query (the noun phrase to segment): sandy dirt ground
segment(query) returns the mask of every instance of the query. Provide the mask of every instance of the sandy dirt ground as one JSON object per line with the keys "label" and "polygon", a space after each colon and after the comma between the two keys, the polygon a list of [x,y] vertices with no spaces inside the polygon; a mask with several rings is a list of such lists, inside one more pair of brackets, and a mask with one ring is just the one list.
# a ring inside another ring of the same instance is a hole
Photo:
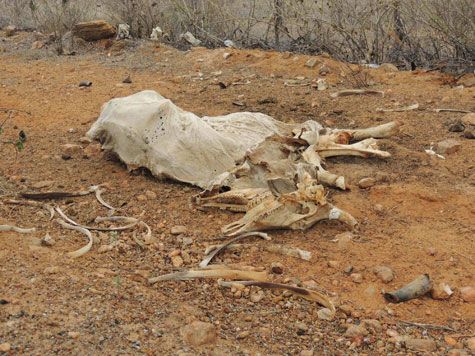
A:
{"label": "sandy dirt ground", "polygon": [[[152,229],[152,242],[143,249],[133,240],[132,230],[116,233],[94,233],[95,242],[90,252],[75,261],[65,255],[87,243],[86,235],[63,228],[41,208],[0,203],[0,223],[37,229],[34,235],[0,231],[0,355],[444,355],[474,355],[475,298],[466,287],[474,287],[475,229],[475,141],[447,128],[466,114],[433,111],[441,107],[475,112],[475,87],[460,87],[450,75],[437,72],[389,72],[378,69],[367,70],[371,88],[386,94],[332,98],[330,93],[352,87],[348,67],[329,58],[315,57],[326,62],[330,72],[323,76],[330,87],[322,92],[309,85],[319,79],[320,62],[313,69],[305,66],[309,56],[254,50],[196,48],[187,52],[147,42],[131,44],[122,49],[106,50],[98,44],[74,56],[54,56],[51,48],[30,49],[33,40],[27,32],[7,39],[0,31],[0,107],[27,110],[13,112],[13,117],[5,124],[2,141],[15,140],[20,129],[27,135],[23,150],[17,154],[11,145],[0,145],[0,194],[3,201],[25,192],[82,190],[96,184],[106,184],[104,199],[127,216],[141,217]],[[241,290],[222,289],[213,279],[148,285],[147,278],[179,270],[196,269],[206,246],[217,243],[221,227],[243,216],[220,210],[200,211],[189,207],[190,198],[200,192],[199,188],[154,177],[143,171],[129,172],[123,164],[107,152],[99,152],[82,138],[100,114],[102,105],[112,98],[129,95],[145,89],[155,90],[184,109],[200,115],[217,115],[240,111],[259,111],[285,122],[301,122],[312,119],[335,128],[368,127],[395,120],[404,122],[402,133],[380,141],[381,148],[393,154],[389,159],[329,158],[326,163],[329,170],[348,178],[352,188],[346,192],[328,188],[328,200],[355,216],[360,223],[350,240],[344,238],[348,227],[336,222],[322,221],[306,232],[271,231],[272,242],[313,252],[310,262],[259,250],[264,241],[248,240],[257,247],[224,253],[216,262],[269,270],[274,262],[284,265],[283,274],[269,273],[272,281],[314,288],[332,298],[338,310],[332,321],[318,318],[319,305],[284,293],[252,287]],[[449,299],[435,300],[428,295],[399,304],[388,303],[380,292],[395,290],[427,272],[435,286],[443,281],[455,292]],[[92,195],[48,201],[59,207],[75,220],[87,224],[108,212]],[[201,347],[184,340],[184,327],[197,320],[214,325],[217,339]],[[425,152],[433,144],[449,139],[458,141],[457,151],[440,158]],[[372,272],[376,266],[391,267],[395,277],[385,284]],[[359,189],[357,182],[364,177],[382,178],[368,189]],[[417,110],[402,112],[379,112],[376,108],[395,109],[419,103]],[[65,144],[77,144],[84,148],[67,153],[60,147]],[[48,233],[55,241],[54,246],[42,246],[41,239]],[[180,255],[184,266],[175,268],[170,256]],[[171,234],[171,228],[178,225],[186,227],[180,235]],[[80,81],[92,81],[92,87],[78,88]],[[348,332],[354,324],[361,327],[355,335]],[[121,83],[129,75],[133,83]],[[475,133],[475,126],[465,128]],[[0,121],[8,116],[1,112]],[[222,90],[219,81],[228,86]]]}

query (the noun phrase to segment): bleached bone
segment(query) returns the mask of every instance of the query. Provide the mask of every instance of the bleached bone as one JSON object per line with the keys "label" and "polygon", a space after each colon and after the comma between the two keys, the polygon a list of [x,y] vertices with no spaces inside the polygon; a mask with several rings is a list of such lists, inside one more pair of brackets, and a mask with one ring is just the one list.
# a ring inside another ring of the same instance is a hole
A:
{"label": "bleached bone", "polygon": [[356,156],[365,158],[372,157],[387,158],[391,156],[389,152],[378,150],[376,140],[372,138],[369,138],[362,141],[349,145],[335,144],[331,144],[324,146],[317,145],[316,150],[321,158],[326,158],[336,156]]}
{"label": "bleached bone", "polygon": [[336,98],[341,96],[360,95],[366,95],[379,94],[383,96],[384,96],[384,92],[382,91],[369,90],[355,89],[350,89],[348,90],[344,90],[331,94],[331,97]]}
{"label": "bleached bone", "polygon": [[152,278],[147,281],[151,284],[162,281],[183,280],[188,280],[198,278],[219,278],[236,279],[249,279],[257,281],[265,282],[267,279],[267,272],[261,272],[249,271],[225,269],[213,269],[209,270],[187,271],[168,274]]}
{"label": "bleached bone", "polygon": [[0,225],[0,231],[13,231],[19,233],[33,233],[37,230],[34,228],[20,228],[15,226],[9,225]]}
{"label": "bleached bone", "polygon": [[203,198],[199,197],[197,202],[200,206],[205,207],[213,207],[225,209],[232,211],[239,212],[245,212],[249,202],[257,198],[268,190],[264,188],[250,188],[248,189],[236,190],[232,190],[215,196]]}
{"label": "bleached bone", "polygon": [[351,215],[346,212],[341,210],[326,202],[324,188],[306,173],[302,182],[298,184],[298,190],[292,193],[284,194],[277,198],[268,199],[248,210],[243,218],[224,227],[221,231],[230,236],[235,236],[246,232],[279,229],[304,230],[309,228],[317,222],[326,219],[336,219],[348,224],[353,227],[358,223]]}

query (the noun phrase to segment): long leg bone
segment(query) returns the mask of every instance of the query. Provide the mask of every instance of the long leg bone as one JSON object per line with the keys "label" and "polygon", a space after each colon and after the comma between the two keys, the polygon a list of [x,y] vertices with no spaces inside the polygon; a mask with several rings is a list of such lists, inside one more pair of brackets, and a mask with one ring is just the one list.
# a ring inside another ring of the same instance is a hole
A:
{"label": "long leg bone", "polygon": [[13,231],[19,233],[33,233],[36,231],[35,228],[27,228],[27,229],[9,225],[0,225],[0,231]]}

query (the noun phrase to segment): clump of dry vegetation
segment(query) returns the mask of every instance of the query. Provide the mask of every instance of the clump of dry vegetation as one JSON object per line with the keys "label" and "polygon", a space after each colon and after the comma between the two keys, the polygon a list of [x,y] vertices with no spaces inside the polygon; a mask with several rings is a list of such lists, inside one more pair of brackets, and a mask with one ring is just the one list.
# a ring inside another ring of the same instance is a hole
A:
{"label": "clump of dry vegetation", "polygon": [[81,0],[0,0],[0,24],[15,24],[21,27],[38,28],[42,30],[67,30],[78,21],[104,18],[115,24],[128,23],[131,27],[131,34],[137,38],[147,38],[155,26],[160,26],[170,42],[177,43],[183,32],[190,31],[208,47],[224,46],[224,40],[232,40],[238,47],[284,50],[313,54],[325,52],[351,62],[375,63],[392,62],[408,68],[416,66],[462,67],[473,71],[475,52],[475,2],[468,0],[423,0],[414,2],[410,0],[336,0],[332,1],[316,0],[243,0],[238,2],[229,0],[111,0],[85,1]]}

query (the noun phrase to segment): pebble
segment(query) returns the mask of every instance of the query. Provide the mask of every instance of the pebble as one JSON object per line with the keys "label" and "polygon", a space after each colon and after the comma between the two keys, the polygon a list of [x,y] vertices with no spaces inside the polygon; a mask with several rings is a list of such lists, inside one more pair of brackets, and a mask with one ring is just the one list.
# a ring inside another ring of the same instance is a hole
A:
{"label": "pebble", "polygon": [[59,272],[60,270],[61,269],[57,266],[50,266],[52,267],[47,267],[44,271],[45,274],[55,274]]}
{"label": "pebble", "polygon": [[465,115],[464,115],[461,119],[462,122],[467,125],[471,125],[475,126],[475,113],[469,113]]}
{"label": "pebble", "polygon": [[333,320],[334,314],[330,309],[326,308],[321,308],[323,309],[318,310],[317,315],[319,319],[324,320],[330,321]]}
{"label": "pebble", "polygon": [[373,319],[364,319],[363,321],[362,319],[361,326],[362,326],[368,329],[372,329],[376,332],[378,332],[378,333],[382,331],[382,327],[381,323],[377,320]]}
{"label": "pebble", "polygon": [[440,154],[452,154],[456,152],[460,149],[461,145],[458,141],[452,139],[448,139],[437,143],[435,147],[435,151]]}
{"label": "pebble", "polygon": [[348,316],[352,314],[353,309],[350,305],[344,304],[342,304],[339,308],[344,314]]}
{"label": "pebble", "polygon": [[187,228],[185,226],[181,225],[175,225],[177,226],[173,226],[170,231],[171,231],[171,234],[176,235],[182,234],[186,232],[187,230]]}
{"label": "pebble", "polygon": [[388,63],[384,63],[380,65],[378,69],[379,69],[386,72],[398,72],[399,70],[394,64]]}
{"label": "pebble", "polygon": [[80,138],[79,141],[79,142],[83,144],[87,144],[92,143],[92,141],[89,137],[85,136],[84,136]]}
{"label": "pebble", "polygon": [[256,294],[251,294],[250,297],[250,301],[254,303],[258,303],[259,302],[264,298],[264,294],[258,293],[254,293]]}
{"label": "pebble", "polygon": [[178,268],[183,266],[184,262],[181,256],[175,256],[171,258],[171,260],[173,267]]}
{"label": "pebble", "polygon": [[155,192],[151,191],[146,191],[145,194],[149,199],[154,200],[157,198],[157,194]]}
{"label": "pebble", "polygon": [[376,276],[382,281],[385,283],[389,283],[390,282],[393,280],[394,276],[392,269],[388,267],[384,266],[376,266],[373,271]]}
{"label": "pebble", "polygon": [[78,339],[80,335],[80,333],[78,332],[70,331],[69,333],[68,331],[68,336],[73,339]]}
{"label": "pebble", "polygon": [[363,279],[363,276],[359,273],[353,273],[352,272],[351,277],[353,281],[353,282],[357,283],[361,283]]}
{"label": "pebble", "polygon": [[55,244],[55,240],[48,234],[47,234],[43,237],[42,242],[42,244],[49,247],[53,246]]}
{"label": "pebble", "polygon": [[338,268],[340,265],[339,261],[335,261],[331,260],[332,261],[328,261],[328,263],[327,263],[329,267],[334,268]]}
{"label": "pebble", "polygon": [[470,351],[475,351],[475,337],[472,337],[467,340],[467,345],[468,349],[472,350]]}
{"label": "pebble", "polygon": [[131,342],[137,342],[139,339],[139,334],[134,332],[132,333],[127,336],[127,340]]}
{"label": "pebble", "polygon": [[361,189],[366,189],[372,187],[376,184],[376,180],[372,178],[362,178],[358,183],[358,187]]}
{"label": "pebble", "polygon": [[103,253],[111,251],[113,249],[112,246],[108,245],[103,245],[98,248],[98,253]]}
{"label": "pebble", "polygon": [[474,288],[470,286],[466,286],[468,287],[464,287],[460,288],[461,295],[462,299],[466,302],[475,302],[475,288]]}
{"label": "pebble", "polygon": [[272,263],[271,268],[272,273],[278,274],[282,274],[283,273],[285,268],[283,264],[276,262],[278,263]]}
{"label": "pebble", "polygon": [[11,345],[8,343],[3,343],[1,344],[0,345],[0,352],[9,352],[11,348]]}
{"label": "pebble", "polygon": [[446,336],[445,335],[444,340],[448,346],[453,347],[457,344],[457,340],[452,337],[448,336]]}
{"label": "pebble", "polygon": [[51,187],[54,183],[54,181],[46,180],[45,181],[41,181],[36,183],[31,186],[34,188],[39,189]]}
{"label": "pebble", "polygon": [[344,273],[349,274],[354,270],[354,266],[353,265],[349,265],[344,268]]}
{"label": "pebble", "polygon": [[448,131],[451,132],[463,132],[465,129],[465,127],[462,122],[458,121],[459,122],[454,123],[450,125],[449,124]]}
{"label": "pebble", "polygon": [[471,130],[466,130],[463,135],[465,138],[470,139],[475,139],[475,132]]}
{"label": "pebble", "polygon": [[432,290],[431,291],[431,295],[433,299],[442,300],[450,298],[453,293],[453,292],[450,287],[450,286],[443,282],[441,282],[438,284],[433,286]]}
{"label": "pebble", "polygon": [[171,258],[172,258],[181,254],[181,250],[179,249],[175,249],[177,250],[174,250],[169,253],[168,252],[168,257]]}
{"label": "pebble", "polygon": [[247,338],[250,334],[250,331],[243,331],[239,333],[238,332],[237,339],[243,339]]}
{"label": "pebble", "polygon": [[434,340],[424,339],[418,339],[408,338],[405,342],[407,348],[418,350],[421,351],[426,351],[433,352],[437,350],[436,342]]}
{"label": "pebble", "polygon": [[147,201],[148,199],[146,195],[138,195],[137,198],[138,201],[142,201],[143,203],[143,201]]}
{"label": "pebble", "polygon": [[314,68],[317,63],[318,63],[318,59],[314,57],[310,58],[306,63],[305,66],[309,68]]}
{"label": "pebble", "polygon": [[368,335],[368,332],[363,326],[359,325],[350,325],[344,334],[344,336],[352,338],[355,337],[360,336],[364,336]]}
{"label": "pebble", "polygon": [[60,148],[61,150],[68,153],[77,152],[82,150],[82,146],[77,144],[63,144],[65,145],[61,145]]}
{"label": "pebble", "polygon": [[216,329],[213,324],[199,321],[195,321],[190,324],[186,325],[182,330],[184,341],[194,346],[199,346],[201,345],[214,343],[216,340]]}
{"label": "pebble", "polygon": [[101,153],[102,151],[101,145],[99,144],[89,144],[84,150],[84,154],[88,157],[90,158]]}
{"label": "pebble", "polygon": [[461,349],[451,349],[453,350],[449,350],[446,354],[446,356],[469,356],[469,355],[465,350]]}
{"label": "pebble", "polygon": [[313,356],[314,354],[315,353],[311,350],[303,350],[300,352],[300,356]]}

